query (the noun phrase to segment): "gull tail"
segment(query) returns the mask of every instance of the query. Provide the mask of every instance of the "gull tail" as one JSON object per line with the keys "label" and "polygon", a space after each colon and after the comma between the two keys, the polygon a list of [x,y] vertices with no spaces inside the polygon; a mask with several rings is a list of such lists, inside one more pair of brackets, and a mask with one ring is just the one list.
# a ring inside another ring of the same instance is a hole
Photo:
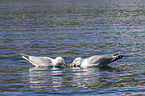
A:
{"label": "gull tail", "polygon": [[29,61],[31,64],[37,66],[35,67],[40,67],[38,65],[33,62],[33,60],[31,60],[31,57],[33,56],[29,56],[25,54],[21,53],[22,57],[23,58]]}
{"label": "gull tail", "polygon": [[113,60],[110,61],[113,62],[123,57],[124,57],[124,55],[120,55],[119,53],[111,55],[116,58],[113,59]]}
{"label": "gull tail", "polygon": [[22,57],[23,58],[27,60],[30,60],[28,55],[21,53]]}

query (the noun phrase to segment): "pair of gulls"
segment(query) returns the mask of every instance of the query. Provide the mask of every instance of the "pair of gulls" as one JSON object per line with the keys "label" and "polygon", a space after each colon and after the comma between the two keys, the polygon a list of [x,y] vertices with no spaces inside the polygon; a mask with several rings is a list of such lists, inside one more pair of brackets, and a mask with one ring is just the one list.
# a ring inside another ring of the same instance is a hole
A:
{"label": "pair of gulls", "polygon": [[[73,61],[70,65],[70,66],[77,67],[85,67],[100,66],[105,66],[112,62],[113,62],[123,57],[123,55],[120,55],[118,52],[117,54],[107,55],[95,55],[88,58],[84,59],[80,57],[78,57],[75,59]],[[57,67],[61,67],[61,65],[67,66],[63,58],[61,57],[57,57],[54,59],[53,59],[49,57],[43,57],[29,56],[25,54],[20,54],[23,56],[21,57],[27,60],[31,63],[37,67],[44,66],[50,66]]]}

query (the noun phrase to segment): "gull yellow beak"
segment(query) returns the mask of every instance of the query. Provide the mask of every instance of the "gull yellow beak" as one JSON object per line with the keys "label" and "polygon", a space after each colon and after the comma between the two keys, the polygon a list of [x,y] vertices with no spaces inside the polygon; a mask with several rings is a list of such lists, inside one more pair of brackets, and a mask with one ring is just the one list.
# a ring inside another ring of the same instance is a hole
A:
{"label": "gull yellow beak", "polygon": [[62,63],[66,66],[68,65],[66,63]]}
{"label": "gull yellow beak", "polygon": [[71,63],[70,66],[71,66],[76,63]]}

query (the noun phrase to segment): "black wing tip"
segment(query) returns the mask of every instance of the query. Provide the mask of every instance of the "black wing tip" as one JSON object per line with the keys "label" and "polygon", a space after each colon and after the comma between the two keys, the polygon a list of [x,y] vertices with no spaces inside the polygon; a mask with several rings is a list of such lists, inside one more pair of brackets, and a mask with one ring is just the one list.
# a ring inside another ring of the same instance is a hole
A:
{"label": "black wing tip", "polygon": [[116,54],[112,56],[116,56],[115,57],[111,62],[113,62],[125,56],[126,55],[122,55],[118,54],[119,55]]}
{"label": "black wing tip", "polygon": [[120,53],[116,53],[112,55],[116,57],[110,62],[113,62],[125,56],[126,55],[120,55]]}
{"label": "black wing tip", "polygon": [[126,55],[119,55],[115,57],[118,58],[118,59],[124,57]]}
{"label": "black wing tip", "polygon": [[29,56],[25,54],[21,53],[23,59],[24,58],[27,59],[25,58],[29,59]]}
{"label": "black wing tip", "polygon": [[112,55],[117,57],[115,58],[121,58],[127,56],[125,55],[121,55],[120,53],[116,53]]}

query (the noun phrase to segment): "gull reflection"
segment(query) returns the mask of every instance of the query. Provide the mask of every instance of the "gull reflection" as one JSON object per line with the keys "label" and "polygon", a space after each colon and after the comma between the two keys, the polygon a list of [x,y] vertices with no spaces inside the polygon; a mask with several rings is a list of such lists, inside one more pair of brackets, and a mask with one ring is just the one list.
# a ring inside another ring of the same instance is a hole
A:
{"label": "gull reflection", "polygon": [[75,76],[72,80],[76,82],[73,82],[73,86],[77,86],[78,88],[82,88],[82,89],[86,88],[90,88],[92,89],[96,88],[100,88],[112,86],[114,85],[110,84],[111,83],[113,82],[109,80],[113,80],[115,78],[114,74],[116,73],[113,73],[119,71],[117,72],[121,71],[117,69],[112,67],[107,66],[105,67],[97,67],[85,68],[81,68],[79,69],[81,70],[77,70],[80,68],[75,67],[72,68]]}
{"label": "gull reflection", "polygon": [[33,67],[29,69],[29,79],[30,87],[33,88],[47,88],[53,90],[51,89],[56,90],[61,86],[62,76],[63,75],[62,72],[61,68],[57,68],[41,67]]}
{"label": "gull reflection", "polygon": [[52,68],[34,67],[29,69],[29,83],[31,88],[37,90],[37,91],[40,90],[45,89],[45,91],[55,91],[53,92],[60,91],[65,91],[70,90],[72,91],[77,89],[84,90],[92,89],[97,88],[107,88],[105,87],[115,86],[111,84],[113,83],[112,82],[115,84],[117,84],[112,81],[115,78],[115,80],[117,80],[115,75],[115,72],[119,72],[120,70],[117,69],[112,67],[106,66],[108,67],[104,67],[98,68],[100,67],[82,68],[78,67],[66,68]]}

